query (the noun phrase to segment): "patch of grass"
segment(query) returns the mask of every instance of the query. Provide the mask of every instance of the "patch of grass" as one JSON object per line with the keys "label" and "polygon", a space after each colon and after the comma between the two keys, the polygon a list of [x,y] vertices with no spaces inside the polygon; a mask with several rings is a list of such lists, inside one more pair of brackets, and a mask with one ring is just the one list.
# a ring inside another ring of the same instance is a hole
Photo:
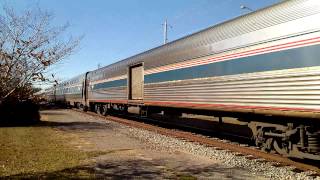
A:
{"label": "patch of grass", "polygon": [[80,176],[81,177],[91,177],[91,171],[84,171],[78,168],[80,171],[71,169],[81,165],[81,161],[89,157],[96,156],[102,154],[98,152],[89,153],[74,149],[68,145],[68,141],[73,140],[64,135],[59,131],[49,127],[7,127],[5,128],[0,128],[0,177],[10,176],[15,175],[13,176],[26,175],[31,176],[39,174],[39,176],[46,176],[45,174],[56,172],[55,175],[61,175],[63,176],[68,174],[74,177]]}
{"label": "patch of grass", "polygon": [[196,180],[197,178],[191,175],[185,174],[180,174],[179,176],[178,174],[178,179],[181,180]]}

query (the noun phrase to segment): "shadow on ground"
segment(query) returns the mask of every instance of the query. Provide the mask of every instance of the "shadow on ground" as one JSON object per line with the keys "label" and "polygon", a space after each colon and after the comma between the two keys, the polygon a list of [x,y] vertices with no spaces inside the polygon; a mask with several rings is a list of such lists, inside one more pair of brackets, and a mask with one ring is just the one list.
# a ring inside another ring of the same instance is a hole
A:
{"label": "shadow on ground", "polygon": [[1,178],[17,179],[24,178],[35,178],[40,179],[45,178],[52,179],[50,178],[65,179],[92,178],[96,178],[100,179],[104,178],[117,179],[134,179],[138,178],[147,179],[163,178],[184,179],[195,179],[195,177],[215,179],[224,179],[228,178],[233,179],[244,179],[253,178],[248,174],[243,174],[242,169],[232,168],[227,168],[219,167],[215,165],[207,166],[193,166],[192,168],[178,167],[170,169],[162,165],[161,161],[131,160],[127,161],[111,162],[100,163],[93,166],[80,166],[72,168],[64,169],[59,171],[35,173],[19,174],[11,176],[4,177],[0,177]]}
{"label": "shadow on ground", "polygon": [[31,101],[25,101],[21,102],[4,102],[4,103],[0,105],[0,127],[8,127],[23,126],[27,126],[35,124],[39,122],[40,120],[39,106],[35,103]]}
{"label": "shadow on ground", "polygon": [[79,121],[67,122],[49,121],[40,121],[40,122],[32,126],[45,127],[55,127],[64,130],[78,130],[85,131],[103,129],[111,129],[113,128],[109,125],[104,123],[94,122],[77,122]]}
{"label": "shadow on ground", "polygon": [[[41,107],[42,112],[40,114],[39,108],[36,104],[28,103],[24,103],[12,106],[0,106],[0,128],[3,127],[54,127],[59,128],[63,130],[80,130],[85,131],[101,129],[112,128],[111,126],[105,123],[101,122],[79,121],[74,121],[66,122],[65,119],[69,112],[58,111],[54,111],[61,108],[54,107],[44,107],[46,108]],[[46,120],[41,120],[41,116],[50,116],[55,118],[55,120],[45,121]],[[42,111],[44,110],[50,110],[48,111]]]}
{"label": "shadow on ground", "polygon": [[48,119],[50,120],[43,120],[33,126],[50,127],[55,127],[64,130],[74,130],[89,131],[94,130],[109,129],[113,129],[112,125],[104,122],[104,121],[96,122],[98,121],[83,120],[75,121],[73,120],[78,118],[77,116],[77,118],[70,116],[70,112],[66,111],[54,111],[56,110],[50,111],[42,111],[41,114],[42,117],[47,117],[45,116],[52,117]]}

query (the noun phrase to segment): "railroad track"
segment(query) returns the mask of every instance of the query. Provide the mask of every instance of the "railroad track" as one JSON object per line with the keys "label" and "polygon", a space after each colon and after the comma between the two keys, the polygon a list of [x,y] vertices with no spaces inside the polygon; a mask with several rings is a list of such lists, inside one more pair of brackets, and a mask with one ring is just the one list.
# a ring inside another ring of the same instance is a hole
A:
{"label": "railroad track", "polygon": [[276,154],[272,154],[264,152],[254,147],[246,145],[231,142],[198,134],[193,133],[175,129],[169,129],[150,124],[140,121],[136,121],[125,119],[124,117],[110,116],[112,115],[106,116],[99,115],[93,112],[84,112],[77,109],[72,109],[78,112],[87,114],[92,116],[101,117],[111,121],[117,122],[128,126],[142,129],[158,133],[163,135],[177,138],[192,142],[194,142],[211,147],[231,151],[236,153],[240,156],[245,156],[249,159],[262,159],[270,162],[274,162],[274,166],[288,166],[295,167],[295,170],[304,171],[314,171],[316,176],[320,176],[320,168],[316,165],[312,165],[300,162],[294,161],[290,159]]}

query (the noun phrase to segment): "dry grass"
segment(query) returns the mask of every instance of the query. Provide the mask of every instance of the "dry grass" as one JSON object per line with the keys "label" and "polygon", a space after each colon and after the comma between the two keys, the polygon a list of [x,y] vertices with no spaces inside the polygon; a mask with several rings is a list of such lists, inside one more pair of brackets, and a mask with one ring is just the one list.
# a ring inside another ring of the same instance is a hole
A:
{"label": "dry grass", "polygon": [[0,177],[12,176],[17,177],[58,177],[91,177],[91,172],[87,171],[83,171],[83,167],[77,170],[73,169],[83,165],[81,162],[89,157],[95,156],[102,153],[88,153],[77,150],[69,146],[67,142],[71,140],[68,136],[62,134],[62,132],[49,127],[43,127],[8,127],[0,128]]}

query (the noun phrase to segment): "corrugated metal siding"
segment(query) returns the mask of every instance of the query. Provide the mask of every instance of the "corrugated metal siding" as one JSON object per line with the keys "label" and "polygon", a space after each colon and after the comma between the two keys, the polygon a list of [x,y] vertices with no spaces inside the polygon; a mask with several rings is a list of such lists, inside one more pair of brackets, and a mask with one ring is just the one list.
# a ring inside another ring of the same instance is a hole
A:
{"label": "corrugated metal siding", "polygon": [[112,87],[114,88],[109,88],[96,90],[92,91],[89,92],[89,101],[92,100],[127,100],[127,87]]}
{"label": "corrugated metal siding", "polygon": [[77,93],[79,94],[65,94],[65,101],[70,102],[82,102],[82,94],[80,93],[81,94]]}
{"label": "corrugated metal siding", "polygon": [[203,103],[214,104],[224,104],[256,106],[290,107],[295,108],[313,108],[320,109],[320,67],[315,67],[309,68],[287,70],[239,75],[233,76],[229,76],[192,80],[161,83],[145,85],[145,101],[160,101],[183,102]]}

